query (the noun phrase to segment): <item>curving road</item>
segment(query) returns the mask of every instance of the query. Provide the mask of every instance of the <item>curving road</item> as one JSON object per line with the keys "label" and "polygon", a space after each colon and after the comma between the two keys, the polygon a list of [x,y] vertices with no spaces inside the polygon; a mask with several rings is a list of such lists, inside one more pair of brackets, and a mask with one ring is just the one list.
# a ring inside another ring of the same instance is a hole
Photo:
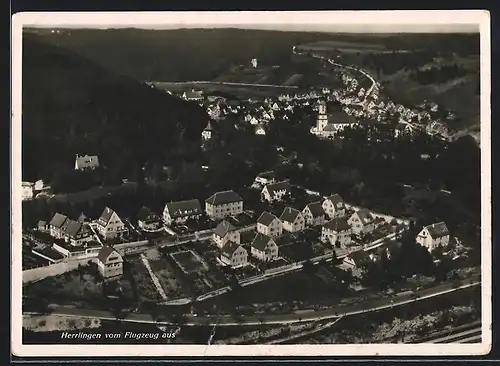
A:
{"label": "curving road", "polygon": [[[461,281],[457,284],[447,283],[441,284],[434,287],[396,296],[389,296],[371,301],[367,301],[350,305],[333,307],[326,310],[317,311],[311,310],[296,313],[269,315],[240,316],[236,319],[232,316],[198,316],[187,313],[182,324],[186,326],[225,326],[289,324],[334,319],[341,317],[363,314],[392,308],[440,296],[464,289],[480,285],[480,275],[476,275]],[[116,320],[115,316],[110,312],[51,305],[53,315],[86,318],[96,318],[106,320]],[[178,324],[177,322],[161,321],[155,321],[150,314],[143,314],[133,313],[126,316],[122,321],[129,322],[168,325]]]}

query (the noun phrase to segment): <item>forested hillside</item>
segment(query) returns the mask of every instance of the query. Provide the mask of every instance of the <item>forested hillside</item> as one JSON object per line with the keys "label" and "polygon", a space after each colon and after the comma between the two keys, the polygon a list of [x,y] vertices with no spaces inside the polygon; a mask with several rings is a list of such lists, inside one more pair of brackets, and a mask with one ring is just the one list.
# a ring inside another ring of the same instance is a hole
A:
{"label": "forested hillside", "polygon": [[73,169],[76,154],[96,154],[107,168],[107,177],[113,180],[128,177],[135,177],[145,165],[165,165],[199,145],[201,131],[206,125],[208,117],[200,107],[193,103],[183,101],[131,78],[114,74],[90,61],[63,48],[45,43],[38,35],[25,34],[23,41],[23,94],[22,98],[23,164],[23,180],[31,181],[38,179],[56,180],[58,174],[65,174]]}
{"label": "forested hillside", "polygon": [[266,30],[224,29],[186,29],[164,30],[124,29],[81,29],[61,30],[57,33],[53,33],[49,30],[30,30],[36,32],[49,42],[68,48],[85,56],[116,72],[131,76],[139,80],[158,81],[177,81],[212,80],[233,65],[246,64],[253,58],[258,58],[261,65],[279,65],[289,59],[294,45],[321,40],[333,39],[336,35],[324,33],[270,31]]}

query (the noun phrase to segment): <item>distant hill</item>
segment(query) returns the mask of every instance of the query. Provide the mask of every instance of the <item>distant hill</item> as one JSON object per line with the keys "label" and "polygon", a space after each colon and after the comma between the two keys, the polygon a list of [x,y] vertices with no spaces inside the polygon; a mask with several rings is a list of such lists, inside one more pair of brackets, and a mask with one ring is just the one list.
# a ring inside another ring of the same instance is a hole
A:
{"label": "distant hill", "polygon": [[264,30],[226,29],[195,29],[153,30],[131,29],[100,30],[90,29],[62,29],[58,32],[45,29],[31,29],[30,32],[36,32],[48,42],[68,48],[85,56],[116,72],[131,76],[139,80],[156,81],[179,81],[212,80],[232,65],[249,64],[252,58],[257,58],[261,65],[276,65],[289,60],[294,45],[323,40],[335,39],[335,34],[303,32],[287,32]]}
{"label": "distant hill", "polygon": [[163,164],[192,146],[198,146],[202,129],[206,126],[209,116],[196,104],[183,101],[131,78],[112,73],[91,61],[66,49],[49,44],[41,36],[27,33],[23,38],[23,94],[22,98],[23,108],[22,124],[23,138],[23,180],[48,179],[56,172],[62,169],[73,169],[75,154],[97,154],[102,162],[122,177],[128,176],[146,164]]}

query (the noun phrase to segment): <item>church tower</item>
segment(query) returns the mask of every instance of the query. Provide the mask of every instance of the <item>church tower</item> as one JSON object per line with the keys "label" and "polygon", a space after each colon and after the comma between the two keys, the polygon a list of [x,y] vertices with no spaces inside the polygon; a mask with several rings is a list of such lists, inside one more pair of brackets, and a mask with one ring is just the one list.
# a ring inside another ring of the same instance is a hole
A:
{"label": "church tower", "polygon": [[316,126],[318,131],[322,131],[324,128],[328,123],[328,117],[326,111],[326,103],[323,101],[318,104],[318,107],[317,126]]}

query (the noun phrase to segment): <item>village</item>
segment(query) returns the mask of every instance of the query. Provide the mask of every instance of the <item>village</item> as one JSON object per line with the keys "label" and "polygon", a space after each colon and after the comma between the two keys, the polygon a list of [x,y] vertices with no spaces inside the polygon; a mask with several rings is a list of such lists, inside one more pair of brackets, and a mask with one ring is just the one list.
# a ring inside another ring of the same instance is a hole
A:
{"label": "village", "polygon": [[[137,285],[143,286],[144,300],[166,304],[180,304],[219,295],[234,283],[249,284],[264,281],[275,276],[293,272],[311,263],[338,261],[338,268],[360,277],[368,264],[390,255],[390,251],[412,224],[411,219],[387,215],[349,204],[336,192],[320,193],[286,180],[278,180],[272,170],[258,175],[251,186],[242,188],[253,190],[252,197],[244,199],[236,190],[213,192],[202,203],[197,199],[166,202],[163,212],[155,212],[143,206],[135,218],[125,217],[111,207],[103,207],[101,217],[89,218],[83,213],[78,217],[68,217],[61,213],[40,221],[36,227],[23,229],[23,265],[26,283],[93,263],[104,282],[120,281],[128,261]],[[295,94],[282,94],[277,97],[236,103],[223,97],[205,96],[202,91],[195,90],[178,93],[179,97],[204,107],[212,121],[222,120],[229,115],[237,115],[240,121],[235,127],[245,124],[252,126],[256,135],[266,135],[267,127],[278,116],[286,121],[298,106],[311,106],[317,122],[309,132],[321,139],[335,139],[344,128],[358,125],[360,119],[381,123],[390,118],[398,121],[394,130],[395,136],[412,133],[418,129],[447,138],[442,123],[431,118],[440,108],[432,103],[413,108],[396,105],[382,96],[378,84],[353,69],[344,69],[341,78],[344,88],[332,90],[328,88]],[[452,259],[460,257],[464,251],[459,239],[453,237],[445,222],[436,222],[418,229],[413,241],[431,253],[440,248]],[[39,198],[50,193],[50,187],[37,183],[23,183],[23,199]],[[75,170],[91,170],[99,167],[99,156],[76,155]],[[204,145],[215,137],[217,133],[210,121],[200,136]],[[333,102],[341,106],[339,110],[328,114],[327,105]],[[258,67],[255,58],[250,65]]]}

